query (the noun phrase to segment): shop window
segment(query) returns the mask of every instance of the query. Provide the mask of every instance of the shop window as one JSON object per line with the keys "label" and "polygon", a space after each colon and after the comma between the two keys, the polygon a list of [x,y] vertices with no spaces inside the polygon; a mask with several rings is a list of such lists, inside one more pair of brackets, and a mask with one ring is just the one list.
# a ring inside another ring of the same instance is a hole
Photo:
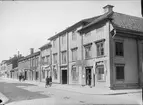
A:
{"label": "shop window", "polygon": [[43,69],[42,74],[43,79],[45,79],[45,69],[44,71]]}
{"label": "shop window", "polygon": [[105,66],[101,65],[97,67],[97,73],[98,73],[97,77],[98,81],[105,81],[105,76],[104,67]]}
{"label": "shop window", "polygon": [[56,67],[54,65],[53,69],[53,73],[55,81],[58,77],[58,75]]}
{"label": "shop window", "polygon": [[124,65],[116,65],[116,80],[124,80]]}
{"label": "shop window", "polygon": [[78,71],[76,67],[77,66],[72,66],[72,67],[71,71],[72,81],[78,81],[78,75],[79,77],[78,72]]}

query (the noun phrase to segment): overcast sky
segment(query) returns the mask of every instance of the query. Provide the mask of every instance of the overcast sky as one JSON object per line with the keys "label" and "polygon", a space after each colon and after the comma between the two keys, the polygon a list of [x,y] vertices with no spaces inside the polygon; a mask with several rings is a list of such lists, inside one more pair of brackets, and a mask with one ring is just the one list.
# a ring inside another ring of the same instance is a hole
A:
{"label": "overcast sky", "polygon": [[103,7],[108,4],[114,5],[113,11],[118,12],[135,16],[141,17],[141,11],[140,0],[115,0],[107,1],[109,0],[89,1],[21,1],[15,0],[17,1],[0,1],[0,61],[2,60],[9,59],[9,57],[11,57],[19,51],[22,55],[26,56],[30,53],[29,49],[34,47],[35,51],[37,51],[39,47],[46,43],[47,43],[47,39],[52,36],[55,35],[55,32],[59,32],[84,18],[88,18],[99,15],[103,13]]}

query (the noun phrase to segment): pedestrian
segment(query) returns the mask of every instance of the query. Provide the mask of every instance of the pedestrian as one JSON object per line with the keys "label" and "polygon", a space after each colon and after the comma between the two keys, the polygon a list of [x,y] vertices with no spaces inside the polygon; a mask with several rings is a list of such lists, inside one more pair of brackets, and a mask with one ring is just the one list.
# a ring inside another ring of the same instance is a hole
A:
{"label": "pedestrian", "polygon": [[46,89],[49,84],[49,77],[47,75],[46,80],[45,87]]}
{"label": "pedestrian", "polygon": [[49,84],[51,87],[52,83],[52,77],[50,75],[49,80]]}

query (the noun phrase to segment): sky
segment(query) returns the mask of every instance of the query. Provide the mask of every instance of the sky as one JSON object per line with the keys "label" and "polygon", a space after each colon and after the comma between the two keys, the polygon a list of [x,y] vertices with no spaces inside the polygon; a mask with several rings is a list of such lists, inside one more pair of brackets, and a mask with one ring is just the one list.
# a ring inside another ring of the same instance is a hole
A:
{"label": "sky", "polygon": [[48,38],[52,36],[70,26],[83,19],[92,17],[103,14],[103,7],[109,4],[114,6],[113,11],[130,15],[141,17],[141,4],[140,0],[110,0],[112,1],[106,0],[93,0],[81,1],[83,0],[75,1],[33,1],[21,1],[23,0],[8,1],[2,0],[4,1],[0,1],[0,61],[4,60],[8,60],[11,57],[13,57],[13,55],[18,53],[18,51],[24,56],[30,54],[30,48],[34,48],[34,51],[38,51],[40,47],[48,42]]}

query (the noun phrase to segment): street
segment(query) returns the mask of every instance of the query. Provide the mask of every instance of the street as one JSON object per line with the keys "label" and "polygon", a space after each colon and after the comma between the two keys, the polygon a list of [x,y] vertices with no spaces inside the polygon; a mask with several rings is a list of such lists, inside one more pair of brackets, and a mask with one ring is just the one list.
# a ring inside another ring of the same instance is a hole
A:
{"label": "street", "polygon": [[0,79],[0,92],[6,96],[9,100],[6,104],[7,105],[46,105],[50,104],[51,105],[69,105],[67,104],[76,105],[84,105],[103,104],[137,104],[141,103],[139,102],[141,98],[141,93],[130,94],[112,95],[93,95],[83,94],[75,92],[66,91],[58,89],[55,89],[51,87],[48,88],[42,87],[32,84],[29,84],[25,82],[13,81],[2,79]]}

